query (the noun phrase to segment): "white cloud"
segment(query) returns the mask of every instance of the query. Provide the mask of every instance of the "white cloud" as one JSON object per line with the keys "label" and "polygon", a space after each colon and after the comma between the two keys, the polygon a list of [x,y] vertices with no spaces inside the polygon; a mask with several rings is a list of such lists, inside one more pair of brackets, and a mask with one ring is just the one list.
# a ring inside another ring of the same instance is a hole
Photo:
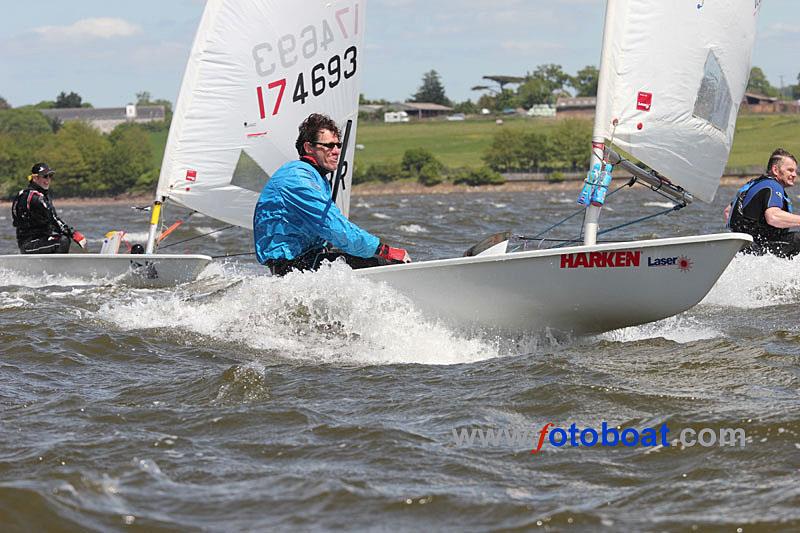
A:
{"label": "white cloud", "polygon": [[45,39],[53,41],[79,41],[99,39],[108,39],[134,36],[142,31],[140,27],[120,18],[87,18],[78,21],[68,26],[46,26],[35,28],[34,32],[39,34]]}

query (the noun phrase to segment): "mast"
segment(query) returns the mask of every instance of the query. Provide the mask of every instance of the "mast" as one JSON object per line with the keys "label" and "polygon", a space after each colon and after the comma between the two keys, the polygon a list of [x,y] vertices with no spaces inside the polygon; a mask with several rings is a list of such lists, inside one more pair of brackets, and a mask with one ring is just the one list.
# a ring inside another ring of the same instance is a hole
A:
{"label": "mast", "polygon": [[[589,168],[597,164],[603,167],[605,132],[605,126],[602,122],[604,114],[599,112],[601,106],[611,106],[610,95],[607,88],[608,80],[607,66],[604,62],[613,53],[610,49],[612,45],[611,32],[612,34],[615,1],[607,0],[603,36],[603,46],[601,52],[598,87],[596,102],[596,110],[592,138]],[[589,204],[586,208],[584,223],[584,245],[595,245],[598,230],[600,214],[602,207]]]}

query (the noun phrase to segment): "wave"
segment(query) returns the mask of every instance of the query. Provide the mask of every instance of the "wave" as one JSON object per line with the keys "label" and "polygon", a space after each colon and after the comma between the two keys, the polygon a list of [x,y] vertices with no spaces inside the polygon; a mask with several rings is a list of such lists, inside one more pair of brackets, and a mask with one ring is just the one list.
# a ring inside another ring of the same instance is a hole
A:
{"label": "wave", "polygon": [[789,260],[769,255],[759,256],[739,254],[733,260],[701,304],[743,308],[758,308],[793,303],[800,300],[800,279],[797,274],[800,259],[796,258]]}
{"label": "wave", "polygon": [[259,354],[320,363],[377,364],[450,364],[474,362],[500,356],[498,345],[476,338],[463,338],[439,323],[424,319],[409,301],[384,284],[378,284],[354,275],[352,269],[336,261],[315,272],[293,272],[281,278],[266,276],[248,276],[227,280],[236,282],[235,286],[198,298],[186,292],[162,292],[157,295],[129,293],[129,297],[107,302],[97,312],[95,318],[113,323],[120,330],[138,330],[151,329],[185,334],[191,333],[223,343],[232,343],[248,347]]}

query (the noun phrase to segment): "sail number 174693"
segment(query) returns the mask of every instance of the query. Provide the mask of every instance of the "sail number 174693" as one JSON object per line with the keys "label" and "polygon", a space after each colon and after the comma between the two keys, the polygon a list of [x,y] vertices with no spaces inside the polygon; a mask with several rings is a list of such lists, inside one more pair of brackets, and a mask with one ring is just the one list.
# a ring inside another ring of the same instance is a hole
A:
{"label": "sail number 174693", "polygon": [[[350,79],[357,71],[357,46],[350,46],[341,57],[337,54],[325,61],[315,64],[309,73],[301,71],[296,78],[292,92],[292,101],[304,104],[310,96],[319,97],[328,89],[333,89],[344,79]],[[264,86],[258,86],[256,90],[261,120],[266,118],[266,101],[274,101],[271,114],[276,115],[280,110],[287,84],[286,77],[269,82],[265,87],[270,94],[265,95]]]}
{"label": "sail number 174693", "polygon": [[[356,45],[349,46],[342,54],[330,55],[324,59],[317,56],[339,50],[350,44],[359,33],[359,3],[337,9],[330,18],[322,18],[318,23],[305,26],[297,33],[287,33],[273,41],[259,43],[252,48],[253,65],[258,78],[268,80],[255,88],[261,120],[265,119],[269,111],[273,115],[279,114],[287,87],[291,87],[289,93],[293,101],[304,105],[309,98],[319,96],[355,75],[358,66],[357,59],[358,50]],[[301,68],[297,76],[286,71],[294,68]],[[315,60],[319,62],[310,66]]]}

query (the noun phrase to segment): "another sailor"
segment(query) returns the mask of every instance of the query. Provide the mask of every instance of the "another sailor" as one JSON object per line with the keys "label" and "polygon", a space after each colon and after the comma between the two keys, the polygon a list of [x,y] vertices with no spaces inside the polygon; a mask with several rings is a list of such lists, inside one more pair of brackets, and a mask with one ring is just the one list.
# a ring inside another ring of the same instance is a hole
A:
{"label": "another sailor", "polygon": [[331,184],[324,178],[337,170],[342,146],[338,127],[330,117],[319,114],[312,114],[300,124],[295,146],[300,159],[284,164],[274,173],[263,189],[255,209],[253,222],[255,247],[258,261],[269,267],[274,275],[283,275],[292,270],[315,270],[322,261],[341,258],[354,269],[397,263],[407,263],[411,260],[406,250],[391,247],[381,242],[378,238],[349,221],[332,200]]}
{"label": "another sailor", "polygon": [[785,150],[778,148],[771,154],[766,170],[766,174],[752,180],[739,189],[734,200],[724,211],[729,227],[734,231],[747,233],[753,236],[754,243],[743,251],[749,253],[760,255],[770,253],[780,257],[789,258],[800,253],[800,233],[789,230],[800,228],[800,215],[794,214],[791,200],[784,189],[794,185],[797,177],[797,158]]}
{"label": "another sailor", "polygon": [[85,250],[86,240],[82,234],[62,221],[58,215],[49,196],[49,189],[54,173],[46,163],[37,163],[32,168],[28,187],[20,191],[12,203],[12,217],[19,249],[24,254],[35,254],[68,253],[72,239]]}

